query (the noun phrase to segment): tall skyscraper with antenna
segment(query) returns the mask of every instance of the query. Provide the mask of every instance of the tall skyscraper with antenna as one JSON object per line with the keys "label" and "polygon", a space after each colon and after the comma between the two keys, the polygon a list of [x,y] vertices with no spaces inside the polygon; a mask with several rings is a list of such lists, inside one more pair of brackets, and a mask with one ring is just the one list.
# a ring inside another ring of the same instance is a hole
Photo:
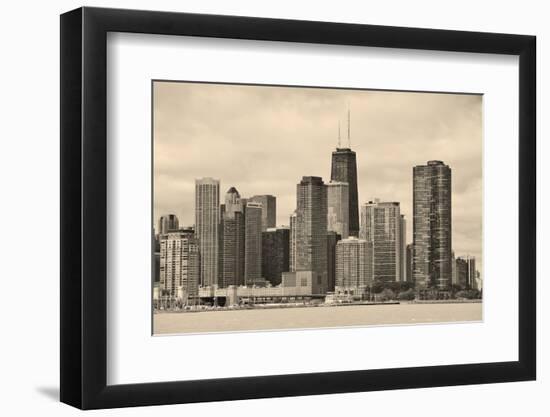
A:
{"label": "tall skyscraper with antenna", "polygon": [[348,183],[348,187],[349,202],[348,206],[349,214],[349,235],[357,237],[359,232],[359,212],[358,197],[357,172],[356,153],[351,150],[351,122],[350,112],[348,108],[348,119],[347,134],[348,142],[347,147],[342,147],[340,135],[340,126],[339,124],[338,147],[332,153],[331,176],[331,181],[343,182]]}

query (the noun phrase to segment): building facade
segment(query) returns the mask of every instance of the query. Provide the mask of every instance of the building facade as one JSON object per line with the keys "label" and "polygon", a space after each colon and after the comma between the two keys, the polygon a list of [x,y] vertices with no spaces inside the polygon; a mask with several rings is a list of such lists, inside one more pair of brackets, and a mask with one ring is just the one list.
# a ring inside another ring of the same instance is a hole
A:
{"label": "building facade", "polygon": [[157,234],[154,237],[153,243],[154,255],[154,263],[153,282],[158,284],[160,281],[160,236],[161,235]]}
{"label": "building facade", "polygon": [[340,235],[342,239],[346,239],[349,235],[349,188],[348,183],[334,181],[330,181],[327,185],[327,229]]}
{"label": "building facade", "polygon": [[244,275],[245,285],[254,285],[254,283],[262,278],[261,274],[262,256],[262,204],[248,201],[245,210],[245,256]]}
{"label": "building facade", "polygon": [[319,281],[326,289],[327,281],[327,189],[321,177],[306,176],[302,178],[301,182],[297,185],[296,234],[296,248],[295,271],[314,271]]}
{"label": "building facade", "polygon": [[179,229],[179,220],[175,214],[168,214],[160,217],[158,223],[158,227],[157,232],[159,235],[168,233],[170,231],[174,231]]}
{"label": "building facade", "polygon": [[290,217],[290,226],[289,249],[289,271],[293,272],[296,271],[296,250],[297,238],[296,240],[297,234],[297,215],[296,210]]}
{"label": "building facade", "polygon": [[400,277],[399,281],[403,282],[407,281],[407,274],[406,251],[406,221],[405,216],[401,213],[400,220]]}
{"label": "building facade", "polygon": [[397,202],[380,202],[377,200],[364,204],[361,208],[361,225],[360,238],[368,242],[368,259],[370,263],[370,271],[372,271],[372,279],[376,281],[387,282],[401,281],[403,265],[402,264],[403,248],[401,226],[402,228],[402,219],[400,213],[400,204]]}
{"label": "building facade", "polygon": [[358,193],[357,176],[356,153],[349,148],[342,148],[338,147],[332,154],[331,173],[331,181],[340,182],[344,182],[348,184],[348,212],[348,233],[352,236],[358,236],[359,228],[359,214]]}
{"label": "building facade", "polygon": [[290,246],[289,242],[290,236],[290,232],[289,228],[269,228],[262,233],[262,277],[269,281],[273,287],[281,283],[282,273],[290,271],[290,262],[289,252]]}
{"label": "building facade", "polygon": [[268,228],[272,228],[276,227],[276,197],[272,195],[256,195],[249,198],[248,201],[259,203],[262,205],[262,231],[266,231]]}
{"label": "building facade", "polygon": [[182,293],[185,300],[197,295],[200,275],[200,261],[199,246],[192,229],[185,229],[178,231],[173,231],[160,235],[160,274],[159,287],[161,295],[173,298],[177,296]]}
{"label": "building facade", "polygon": [[451,205],[451,169],[441,161],[428,161],[427,165],[414,166],[413,172],[413,277],[417,287],[421,289],[429,288],[448,289],[452,282],[451,250],[452,246]]}
{"label": "building facade", "polygon": [[353,237],[349,237],[338,242],[336,246],[336,291],[357,294],[364,294],[370,282],[369,276],[372,275],[370,270],[371,265],[368,258],[368,246],[367,241]]}
{"label": "building facade", "polygon": [[469,256],[462,256],[456,258],[456,266],[457,284],[464,289],[478,289],[477,282],[477,275],[475,263],[475,257]]}
{"label": "building facade", "polygon": [[337,233],[333,231],[328,231],[327,234],[327,292],[334,292],[336,283],[336,247],[337,243],[341,240],[341,236]]}
{"label": "building facade", "polygon": [[414,283],[413,278],[412,260],[413,254],[413,245],[411,244],[407,244],[406,247],[406,273],[407,281],[410,282]]}
{"label": "building facade", "polygon": [[452,249],[451,254],[451,283],[454,285],[458,285],[458,278],[456,264],[456,260],[454,251]]}
{"label": "building facade", "polygon": [[232,186],[227,192],[225,196],[225,201],[221,211],[220,232],[219,265],[219,287],[225,287],[232,285],[244,285],[245,245],[245,217],[243,204],[239,192]]}
{"label": "building facade", "polygon": [[271,286],[256,286],[252,287],[248,286],[230,286],[226,288],[210,287],[203,287],[199,289],[199,297],[205,301],[207,300],[211,302],[214,297],[225,306],[244,305],[246,304],[251,305],[278,302],[290,302],[294,303],[298,299],[318,299],[321,303],[325,296],[324,289],[318,282],[315,273],[311,271],[296,271],[294,272],[283,272],[281,285],[275,287]]}
{"label": "building facade", "polygon": [[195,218],[196,238],[198,239],[201,259],[200,266],[200,284],[204,286],[218,285],[218,267],[220,211],[219,190],[219,181],[211,178],[196,179],[195,186]]}

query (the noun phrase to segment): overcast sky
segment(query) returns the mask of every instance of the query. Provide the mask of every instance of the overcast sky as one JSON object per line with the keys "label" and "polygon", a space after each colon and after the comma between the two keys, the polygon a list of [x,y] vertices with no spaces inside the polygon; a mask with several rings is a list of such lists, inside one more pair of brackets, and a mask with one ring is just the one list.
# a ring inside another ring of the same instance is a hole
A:
{"label": "overcast sky", "polygon": [[220,201],[231,186],[235,186],[243,197],[259,194],[271,194],[277,196],[277,225],[288,225],[290,215],[296,207],[296,185],[303,176],[321,176],[327,183],[330,179],[331,153],[337,145],[339,120],[341,124],[342,145],[347,145],[347,108],[351,108],[351,147],[357,154],[359,204],[378,198],[382,201],[398,201],[407,220],[407,243],[412,242],[412,167],[434,159],[443,161],[452,168],[452,219],[453,247],[457,256],[467,254],[474,255],[481,265],[482,226],[482,97],[477,95],[441,94],[379,91],[252,86],[166,82],[154,82],[154,218],[166,213],[176,213],[182,226],[194,225],[194,182],[196,178],[213,177],[220,180]]}

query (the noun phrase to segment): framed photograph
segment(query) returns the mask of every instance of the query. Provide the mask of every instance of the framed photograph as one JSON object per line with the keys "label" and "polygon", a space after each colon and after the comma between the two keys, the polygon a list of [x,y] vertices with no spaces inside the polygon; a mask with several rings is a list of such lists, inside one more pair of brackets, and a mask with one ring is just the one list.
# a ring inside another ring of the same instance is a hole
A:
{"label": "framed photograph", "polygon": [[61,401],[82,409],[105,408],[532,380],[536,378],[536,241],[535,40],[534,36],[84,7],[61,15]]}

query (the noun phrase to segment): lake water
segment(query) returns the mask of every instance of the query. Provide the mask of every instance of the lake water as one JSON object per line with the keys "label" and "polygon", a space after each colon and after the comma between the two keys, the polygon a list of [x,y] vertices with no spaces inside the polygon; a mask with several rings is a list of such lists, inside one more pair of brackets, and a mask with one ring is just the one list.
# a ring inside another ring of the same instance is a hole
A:
{"label": "lake water", "polygon": [[482,321],[482,303],[454,303],[442,304],[405,304],[383,305],[355,305],[349,306],[313,307],[261,309],[171,313],[158,313],[153,315],[154,325],[154,334],[165,334],[269,330],[356,326],[411,324],[451,322]]}

